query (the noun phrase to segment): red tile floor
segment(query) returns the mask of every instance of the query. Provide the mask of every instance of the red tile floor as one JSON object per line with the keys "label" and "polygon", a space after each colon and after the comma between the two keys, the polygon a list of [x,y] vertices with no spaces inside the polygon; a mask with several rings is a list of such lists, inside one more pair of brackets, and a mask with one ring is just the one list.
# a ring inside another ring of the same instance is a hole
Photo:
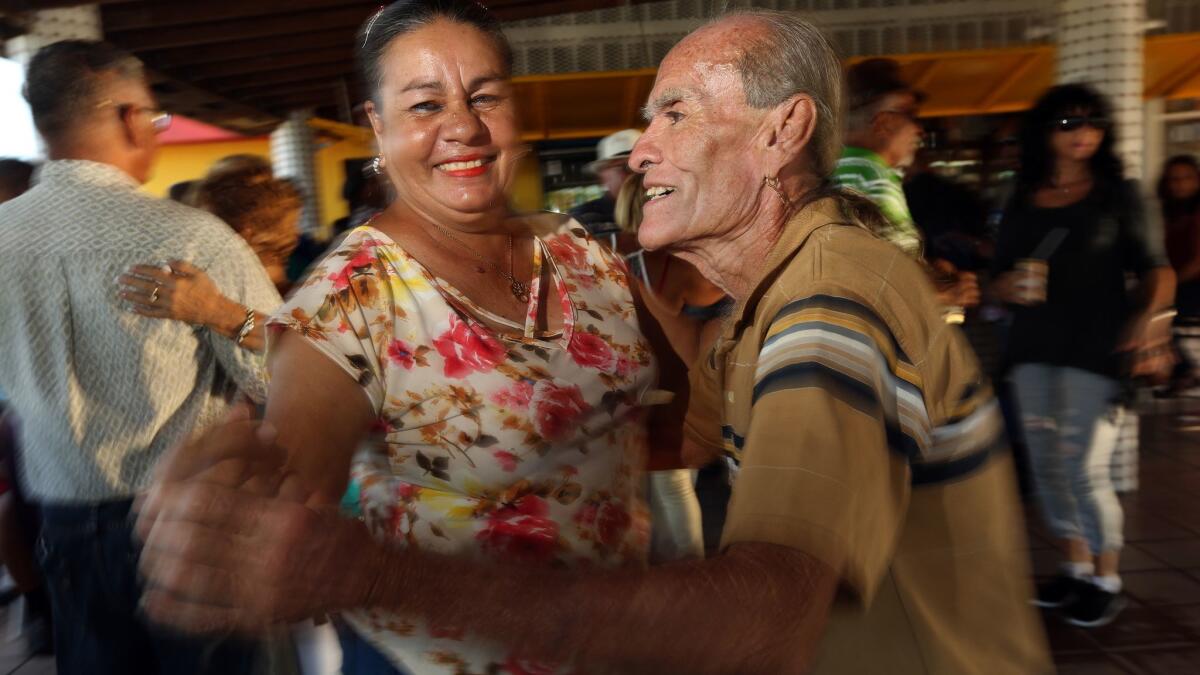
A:
{"label": "red tile floor", "polygon": [[[1121,498],[1126,510],[1126,547],[1120,566],[1130,606],[1114,623],[1101,629],[1085,630],[1071,627],[1052,613],[1045,614],[1047,632],[1059,672],[1065,675],[1194,675],[1200,673],[1200,419],[1180,415],[1181,411],[1200,415],[1200,401],[1157,404],[1153,413],[1142,416],[1140,454],[1140,489]],[[1035,575],[1046,576],[1055,570],[1056,557],[1050,540],[1032,508],[1028,510],[1031,556]]]}

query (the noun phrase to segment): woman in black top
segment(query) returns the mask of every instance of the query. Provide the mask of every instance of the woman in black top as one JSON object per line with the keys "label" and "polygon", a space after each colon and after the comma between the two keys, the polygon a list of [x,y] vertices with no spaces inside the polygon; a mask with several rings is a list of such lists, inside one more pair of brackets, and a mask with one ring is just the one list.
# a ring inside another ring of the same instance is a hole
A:
{"label": "woman in black top", "polygon": [[[1175,279],[1163,252],[1161,229],[1148,219],[1135,182],[1126,180],[1116,152],[1109,104],[1093,89],[1084,85],[1064,85],[1050,89],[1023,120],[1020,176],[1000,229],[995,260],[996,281],[992,292],[1013,308],[1008,357],[1039,498],[1048,525],[1061,540],[1066,560],[1058,578],[1039,589],[1038,605],[1063,608],[1072,624],[1095,627],[1110,622],[1124,605],[1117,571],[1124,518],[1110,478],[1110,462],[1117,435],[1111,419],[1121,376],[1158,374],[1170,361],[1155,357],[1168,340]],[[1127,291],[1127,275],[1139,278],[1137,298]]]}

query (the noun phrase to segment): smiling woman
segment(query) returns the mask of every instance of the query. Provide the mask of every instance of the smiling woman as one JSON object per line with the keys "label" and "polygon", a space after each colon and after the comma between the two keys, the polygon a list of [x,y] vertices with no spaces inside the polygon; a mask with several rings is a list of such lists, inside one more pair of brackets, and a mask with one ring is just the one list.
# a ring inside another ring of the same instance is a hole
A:
{"label": "smiling woman", "polygon": [[[681,376],[682,369],[652,318],[644,314],[621,259],[586,236],[581,226],[554,214],[517,215],[509,210],[509,189],[522,153],[510,75],[510,52],[495,20],[477,3],[464,0],[417,0],[394,3],[367,21],[358,38],[360,64],[372,95],[367,107],[380,152],[375,163],[398,195],[388,210],[352,233],[320,263],[269,324],[271,385],[266,410],[293,477],[272,504],[300,498],[310,506],[337,504],[352,474],[360,487],[365,526],[355,558],[374,559],[380,546],[540,567],[617,567],[644,562],[649,529],[639,494],[647,444],[662,435],[678,445],[682,421],[677,408],[648,430],[649,408],[660,372]],[[231,577],[256,580],[240,598],[217,597],[182,581],[198,570],[151,534],[143,564],[156,584],[147,599],[157,618],[188,629],[203,628],[193,619],[217,606],[264,607],[263,597],[288,598],[289,608],[273,607],[260,621],[292,619],[331,608],[320,591],[365,581],[344,579],[345,536],[362,525],[341,519],[309,543],[316,557],[279,577],[248,561],[259,547],[224,547]],[[343,672],[515,672],[521,655],[431,616],[396,613],[367,605],[338,605],[348,610]],[[475,602],[423,588],[439,605]],[[210,479],[191,474],[179,482],[195,485]],[[683,391],[682,377],[662,385]],[[362,661],[392,663],[382,671]]]}

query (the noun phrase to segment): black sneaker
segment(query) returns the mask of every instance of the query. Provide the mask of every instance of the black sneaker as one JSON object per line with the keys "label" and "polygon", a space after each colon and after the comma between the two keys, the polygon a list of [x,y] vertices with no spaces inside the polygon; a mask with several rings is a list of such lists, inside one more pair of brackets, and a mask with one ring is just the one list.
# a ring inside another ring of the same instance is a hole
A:
{"label": "black sneaker", "polygon": [[1118,593],[1110,593],[1092,584],[1088,583],[1075,601],[1065,607],[1064,612],[1067,622],[1078,627],[1092,628],[1104,626],[1112,622],[1127,605],[1127,599]]}
{"label": "black sneaker", "polygon": [[1044,608],[1056,608],[1065,606],[1073,602],[1085,592],[1087,586],[1092,586],[1088,582],[1063,574],[1059,574],[1048,581],[1038,585],[1036,596],[1030,601],[1032,605]]}

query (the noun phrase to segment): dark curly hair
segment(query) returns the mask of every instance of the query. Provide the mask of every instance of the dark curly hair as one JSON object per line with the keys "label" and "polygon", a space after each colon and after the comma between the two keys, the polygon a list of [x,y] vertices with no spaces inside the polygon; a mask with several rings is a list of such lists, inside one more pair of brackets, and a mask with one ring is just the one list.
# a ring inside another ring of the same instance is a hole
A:
{"label": "dark curly hair", "polygon": [[399,0],[380,10],[365,21],[357,35],[356,56],[361,76],[375,104],[380,105],[378,93],[382,82],[382,61],[388,47],[394,39],[433,23],[440,18],[478,29],[492,40],[503,62],[505,76],[511,75],[513,58],[511,46],[502,31],[500,22],[481,4],[472,0]]}
{"label": "dark curly hair", "polygon": [[292,182],[261,173],[236,171],[218,172],[205,178],[195,189],[194,205],[215,215],[224,221],[247,242],[265,264],[285,262],[297,245],[299,234],[289,216],[301,209],[303,204],[302,195]]}
{"label": "dark curly hair", "polygon": [[[1023,117],[1019,137],[1021,166],[1018,176],[1018,186],[1030,192],[1050,184],[1055,160],[1050,144],[1055,121],[1068,114],[1079,112],[1112,120],[1112,109],[1107,99],[1091,86],[1084,84],[1066,84],[1050,88]],[[1124,178],[1124,167],[1115,152],[1116,135],[1113,128],[1105,132],[1102,142],[1090,162],[1093,178],[1098,184],[1118,185]]]}

